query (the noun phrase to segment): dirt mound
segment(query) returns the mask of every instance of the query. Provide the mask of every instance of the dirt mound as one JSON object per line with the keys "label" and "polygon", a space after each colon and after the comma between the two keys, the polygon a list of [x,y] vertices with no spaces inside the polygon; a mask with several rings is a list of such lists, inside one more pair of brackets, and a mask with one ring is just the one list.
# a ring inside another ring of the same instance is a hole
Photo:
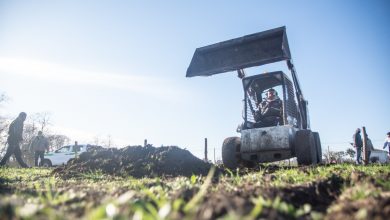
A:
{"label": "dirt mound", "polygon": [[170,176],[168,177],[199,175],[206,175],[212,165],[201,160],[193,155],[187,150],[174,146],[170,146],[154,147],[150,145],[146,146],[129,146],[122,149],[117,149],[113,148],[107,149],[99,149],[89,152],[84,152],[77,158],[70,161],[65,165],[57,168],[53,171],[55,174],[65,178],[79,176],[83,173],[93,172],[99,170],[106,174],[117,175],[129,175],[138,178],[145,177]]}

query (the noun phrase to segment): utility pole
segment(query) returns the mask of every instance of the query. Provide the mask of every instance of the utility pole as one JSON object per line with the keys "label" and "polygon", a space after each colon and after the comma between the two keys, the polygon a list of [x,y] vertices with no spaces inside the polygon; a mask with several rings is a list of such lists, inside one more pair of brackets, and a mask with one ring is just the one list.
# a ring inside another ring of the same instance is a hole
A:
{"label": "utility pole", "polygon": [[328,158],[328,164],[330,164],[330,149],[328,144],[328,155],[327,160]]}
{"label": "utility pole", "polygon": [[207,163],[208,159],[207,154],[208,154],[207,147],[207,138],[205,138],[205,152],[204,150],[205,156],[205,160]]}
{"label": "utility pole", "polygon": [[367,147],[367,136],[365,126],[362,127],[362,132],[363,148],[363,159],[364,165],[367,165],[369,162]]}

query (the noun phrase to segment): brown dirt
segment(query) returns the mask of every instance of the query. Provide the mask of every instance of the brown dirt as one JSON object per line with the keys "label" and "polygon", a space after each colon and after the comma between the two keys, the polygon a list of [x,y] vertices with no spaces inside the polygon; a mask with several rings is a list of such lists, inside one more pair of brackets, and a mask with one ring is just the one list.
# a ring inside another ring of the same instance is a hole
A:
{"label": "brown dirt", "polygon": [[[278,187],[259,187],[252,185],[246,185],[233,191],[227,191],[222,189],[217,192],[207,195],[205,199],[197,213],[197,219],[216,219],[223,216],[228,213],[233,211],[240,215],[249,214],[255,205],[250,198],[262,197],[265,199],[269,199],[274,200],[278,197],[282,201],[292,205],[296,208],[302,207],[305,204],[309,204],[311,209],[320,213],[325,213],[330,204],[336,200],[341,192],[344,180],[337,176],[333,176],[328,179],[297,186],[287,187],[282,188]],[[263,210],[257,218],[272,219],[296,219],[296,217],[288,213],[281,212],[271,207],[263,207]],[[311,216],[304,215],[299,218],[302,219],[311,219]],[[193,196],[194,192],[187,192],[184,195],[188,194]]]}
{"label": "brown dirt", "polygon": [[371,197],[364,199],[362,199],[355,201],[350,200],[338,201],[331,207],[331,211],[328,214],[325,219],[331,220],[338,219],[346,220],[363,219],[389,219],[390,215],[390,193],[384,193],[376,197]]}
{"label": "brown dirt", "polygon": [[149,145],[144,147],[140,146],[131,146],[121,149],[109,148],[111,149],[99,149],[94,151],[82,153],[79,157],[70,161],[65,165],[57,168],[53,171],[55,174],[65,178],[70,177],[76,177],[83,173],[100,170],[105,174],[116,175],[129,175],[136,178],[147,177],[169,177],[199,175],[207,175],[211,165],[196,157],[187,150],[174,146],[153,147]]}

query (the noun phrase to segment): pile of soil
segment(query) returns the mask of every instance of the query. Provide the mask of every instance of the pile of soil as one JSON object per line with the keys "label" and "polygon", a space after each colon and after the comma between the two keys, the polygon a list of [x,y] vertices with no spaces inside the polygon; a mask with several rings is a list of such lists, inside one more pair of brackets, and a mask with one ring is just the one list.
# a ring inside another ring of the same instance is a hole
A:
{"label": "pile of soil", "polygon": [[57,168],[53,171],[55,174],[65,178],[78,176],[83,173],[93,172],[99,170],[106,174],[117,175],[129,175],[137,178],[146,177],[159,177],[164,176],[169,177],[199,175],[207,175],[211,167],[211,163],[207,163],[191,154],[188,150],[182,149],[176,146],[170,146],[154,147],[150,145],[144,146],[129,146],[122,149],[111,148],[107,149],[98,149],[80,154],[78,158],[70,160],[66,165]]}

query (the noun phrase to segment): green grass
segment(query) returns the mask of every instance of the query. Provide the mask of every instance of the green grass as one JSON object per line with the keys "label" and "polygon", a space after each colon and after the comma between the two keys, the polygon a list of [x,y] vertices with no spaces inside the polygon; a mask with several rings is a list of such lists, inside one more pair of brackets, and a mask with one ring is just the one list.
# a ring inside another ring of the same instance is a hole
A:
{"label": "green grass", "polygon": [[[234,195],[238,193],[245,194],[248,198],[249,207],[247,211],[229,210],[219,218],[226,219],[254,219],[265,214],[271,210],[292,218],[298,218],[302,216],[309,216],[313,219],[321,219],[326,213],[314,212],[309,203],[298,207],[278,197],[270,198],[263,197],[258,191],[270,187],[277,188],[297,186],[328,179],[334,174],[346,180],[340,198],[354,201],[371,197],[376,199],[381,193],[390,191],[390,166],[371,165],[367,166],[358,166],[347,164],[340,165],[298,168],[282,168],[269,174],[266,168],[244,174],[243,172],[229,171],[225,175],[213,180],[213,170],[206,177],[198,176],[170,178],[148,178],[136,179],[132,177],[118,177],[107,175],[100,171],[80,175],[76,178],[62,179],[52,175],[52,169],[24,168],[0,168],[0,215],[17,219],[139,219],[197,219],[200,209],[209,207],[201,206],[207,201],[218,195]],[[355,173],[363,177],[360,181],[354,179]],[[374,178],[375,184],[370,183]]]}

